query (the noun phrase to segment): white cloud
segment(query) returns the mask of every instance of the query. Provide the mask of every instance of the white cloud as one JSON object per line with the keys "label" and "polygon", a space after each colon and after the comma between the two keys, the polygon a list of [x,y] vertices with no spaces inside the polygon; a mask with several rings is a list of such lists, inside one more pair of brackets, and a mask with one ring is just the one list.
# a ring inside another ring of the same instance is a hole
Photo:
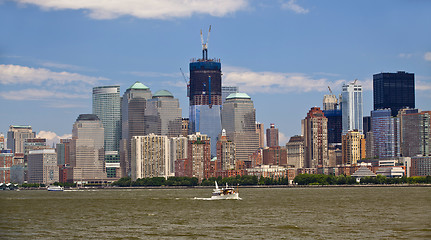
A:
{"label": "white cloud", "polygon": [[87,94],[79,94],[60,92],[46,90],[40,89],[24,89],[22,90],[11,91],[5,92],[0,92],[0,97],[9,100],[45,100],[52,99],[56,100],[61,99],[82,99],[89,98],[91,93]]}
{"label": "white cloud", "polygon": [[37,134],[37,138],[45,138],[47,141],[47,146],[52,146],[53,142],[55,144],[60,142],[60,139],[67,139],[72,137],[72,134],[67,134],[60,136],[58,136],[55,132],[49,131],[44,131],[42,130]]}
{"label": "white cloud", "polygon": [[226,85],[238,86],[243,92],[252,93],[260,92],[269,93],[298,92],[302,92],[319,91],[317,92],[327,91],[327,86],[330,86],[334,88],[341,85],[347,81],[343,80],[338,80],[330,81],[326,78],[317,78],[313,75],[301,73],[267,72],[254,72],[245,68],[231,67],[224,67],[224,76],[223,80]]}
{"label": "white cloud", "polygon": [[290,137],[287,137],[284,133],[280,132],[279,133],[279,145],[281,146],[285,146],[288,141],[289,141]]}
{"label": "white cloud", "polygon": [[40,62],[41,65],[45,67],[51,68],[64,69],[75,71],[89,71],[90,69],[84,67],[68,64],[59,63],[51,62]]}
{"label": "white cloud", "polygon": [[136,76],[145,77],[162,77],[173,78],[177,78],[181,77],[182,79],[182,76],[180,72],[176,73],[171,73],[153,72],[147,72],[133,71],[128,73]]}
{"label": "white cloud", "polygon": [[424,55],[424,59],[427,61],[431,61],[431,52],[426,52]]}
{"label": "white cloud", "polygon": [[301,14],[305,14],[309,12],[309,10],[302,7],[297,4],[296,5],[296,0],[289,0],[286,4],[286,2],[282,4],[282,8],[290,10],[295,12],[296,13]]}
{"label": "white cloud", "polygon": [[205,14],[213,16],[220,17],[245,9],[248,5],[248,0],[237,0],[233,1],[229,0],[140,0],[112,0],[108,1],[94,0],[15,0],[21,4],[31,4],[36,5],[45,10],[63,10],[67,9],[88,11],[89,18],[98,19],[114,19],[125,15],[129,15],[134,17],[146,19],[171,19],[189,17],[195,14]]}
{"label": "white cloud", "polygon": [[55,84],[66,84],[74,82],[82,82],[93,85],[102,80],[107,80],[107,78],[99,77],[95,77],[87,76],[75,73],[65,72],[54,72],[48,69],[44,68],[33,68],[24,66],[16,65],[8,65],[0,64],[0,84],[6,84],[4,85],[15,84],[24,84],[41,85],[43,82],[50,85]]}

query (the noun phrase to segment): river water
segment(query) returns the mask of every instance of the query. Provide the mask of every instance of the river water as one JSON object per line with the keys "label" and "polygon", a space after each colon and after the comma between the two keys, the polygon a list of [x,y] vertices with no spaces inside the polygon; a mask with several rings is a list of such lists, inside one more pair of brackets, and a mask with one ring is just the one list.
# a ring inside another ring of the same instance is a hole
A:
{"label": "river water", "polygon": [[0,239],[168,239],[172,238],[179,239],[370,239],[431,239],[431,188],[425,187],[343,187],[336,188],[239,188],[241,200],[228,200],[208,201],[193,199],[210,197],[212,189],[123,189],[87,190],[56,192],[30,190],[24,191],[0,191],[1,210],[0,215]]}

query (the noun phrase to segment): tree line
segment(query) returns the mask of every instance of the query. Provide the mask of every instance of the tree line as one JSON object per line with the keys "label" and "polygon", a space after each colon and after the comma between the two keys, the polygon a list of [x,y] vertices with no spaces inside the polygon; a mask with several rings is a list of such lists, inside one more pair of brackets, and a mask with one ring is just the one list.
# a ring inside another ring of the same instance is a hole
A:
{"label": "tree line", "polygon": [[[358,184],[355,177],[342,175],[338,176],[319,174],[301,174],[295,177],[294,182],[299,185],[345,185]],[[376,177],[362,177],[359,184],[431,184],[431,176],[421,177],[418,176],[410,177],[392,178],[381,175],[377,175]]]}

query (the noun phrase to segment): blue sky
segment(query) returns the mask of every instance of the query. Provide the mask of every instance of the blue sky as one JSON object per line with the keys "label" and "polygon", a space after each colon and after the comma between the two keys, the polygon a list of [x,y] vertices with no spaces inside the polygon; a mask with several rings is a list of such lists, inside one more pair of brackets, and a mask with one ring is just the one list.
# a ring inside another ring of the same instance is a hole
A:
{"label": "blue sky", "polygon": [[271,1],[235,0],[204,1],[156,0],[141,1],[125,0],[112,1],[88,0],[24,0],[8,1],[0,0],[0,104],[2,108],[0,116],[0,132],[7,133],[9,125],[31,125],[38,135],[53,140],[68,136],[78,115],[82,113],[91,113],[91,89],[96,86],[120,84],[122,93],[137,80],[151,88],[153,93],[162,89],[170,90],[180,101],[184,117],[188,117],[188,102],[185,84],[179,69],[182,68],[187,76],[190,59],[201,57],[200,29],[206,34],[212,24],[208,53],[210,58],[221,58],[224,85],[239,86],[241,92],[246,92],[252,97],[257,111],[257,121],[265,123],[265,128],[274,122],[281,132],[280,143],[284,144],[292,136],[300,133],[300,121],[312,106],[322,106],[323,95],[328,93],[328,84],[336,95],[340,93],[342,84],[356,79],[364,85],[364,115],[368,115],[372,107],[372,75],[381,72],[394,72],[402,70],[415,73],[416,87],[416,107],[425,110],[431,110],[431,1],[419,0],[344,1],[278,0]]}

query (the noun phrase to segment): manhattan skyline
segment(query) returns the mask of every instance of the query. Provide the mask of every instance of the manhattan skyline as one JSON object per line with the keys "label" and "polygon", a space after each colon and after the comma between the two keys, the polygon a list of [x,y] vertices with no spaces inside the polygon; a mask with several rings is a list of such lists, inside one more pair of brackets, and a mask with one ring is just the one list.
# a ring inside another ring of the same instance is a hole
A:
{"label": "manhattan skyline", "polygon": [[[329,94],[327,86],[338,96],[344,83],[350,83],[356,79],[363,86],[364,116],[369,116],[373,107],[372,78],[375,73],[404,71],[415,74],[416,98],[416,109],[431,110],[431,15],[431,1],[367,1],[355,2],[333,1],[269,1],[262,3],[255,1],[222,1],[215,7],[215,1],[196,1],[195,5],[174,1],[158,1],[158,3],[125,1],[109,4],[86,4],[93,1],[38,2],[31,0],[0,1],[0,26],[3,30],[0,46],[0,101],[2,108],[0,123],[0,132],[6,133],[10,125],[31,125],[38,136],[48,138],[71,136],[73,123],[79,115],[92,112],[92,87],[120,84],[120,96],[137,80],[151,88],[152,94],[165,88],[179,99],[183,117],[188,117],[189,112],[186,85],[179,69],[183,69],[187,76],[190,59],[201,57],[201,44],[199,32],[202,28],[205,39],[210,24],[212,28],[208,49],[208,58],[221,58],[223,86],[238,86],[240,91],[248,94],[253,100],[256,110],[256,120],[265,124],[265,130],[274,122],[280,133],[280,144],[284,145],[290,137],[301,133],[301,119],[305,118],[311,107],[322,106],[323,94]],[[284,106],[285,111],[276,110],[273,106]]]}

